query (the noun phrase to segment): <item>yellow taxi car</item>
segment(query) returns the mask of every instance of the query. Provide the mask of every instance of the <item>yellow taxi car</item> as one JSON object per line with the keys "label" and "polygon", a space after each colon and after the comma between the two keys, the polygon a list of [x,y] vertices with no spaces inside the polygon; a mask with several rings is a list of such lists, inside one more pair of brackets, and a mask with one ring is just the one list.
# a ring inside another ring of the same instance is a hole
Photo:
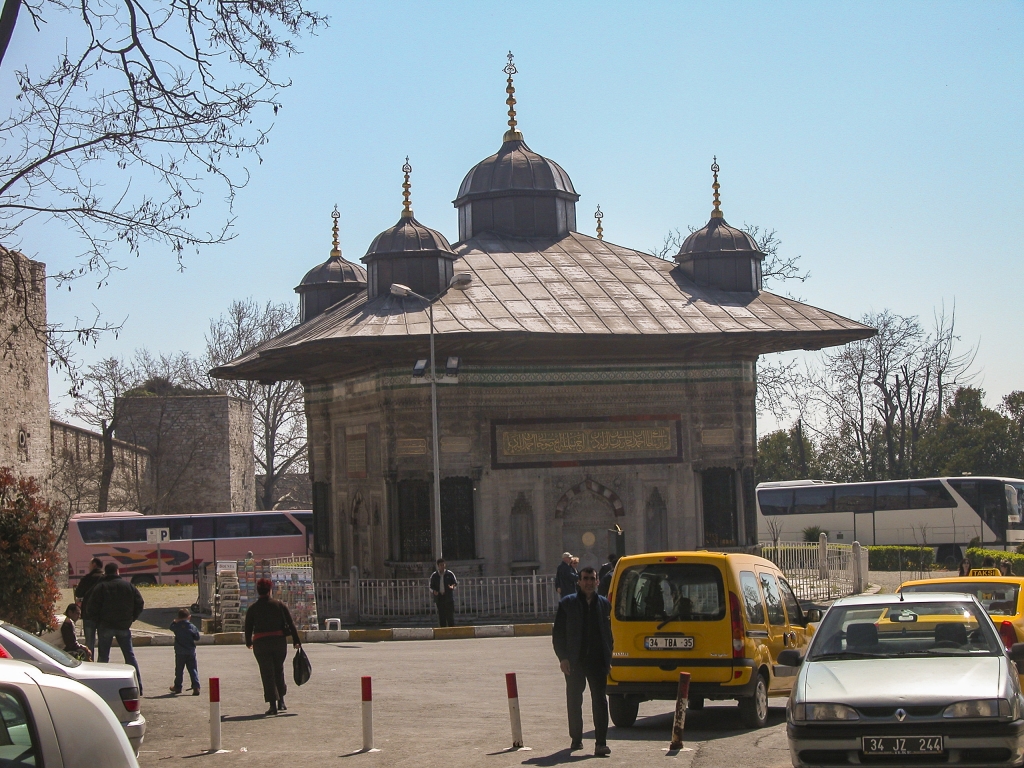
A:
{"label": "yellow taxi car", "polygon": [[798,669],[775,664],[778,654],[787,648],[799,649],[807,645],[807,623],[820,617],[804,614],[790,585],[774,563],[751,554],[700,552],[651,553],[624,557],[617,562],[609,594],[614,650],[607,688],[611,720],[618,728],[634,724],[641,700],[675,700],[680,671],[691,673],[689,707],[702,709],[705,700],[738,699],[742,721],[749,727],[764,727],[768,716],[768,696],[788,696]]}
{"label": "yellow taxi car", "polygon": [[1003,576],[995,569],[973,569],[970,576],[906,581],[896,590],[905,594],[918,593],[952,592],[972,594],[977,598],[993,621],[1007,651],[1015,643],[1024,642],[1024,604],[1022,598],[1023,577]]}

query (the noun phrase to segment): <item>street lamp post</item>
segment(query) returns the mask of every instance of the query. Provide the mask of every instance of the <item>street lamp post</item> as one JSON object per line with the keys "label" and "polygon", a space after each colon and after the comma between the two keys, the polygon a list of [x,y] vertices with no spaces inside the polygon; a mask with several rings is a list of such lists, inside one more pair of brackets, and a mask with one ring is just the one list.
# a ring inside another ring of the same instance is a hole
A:
{"label": "street lamp post", "polygon": [[[395,283],[391,285],[390,291],[393,296],[404,297],[411,296],[428,303],[429,325],[429,339],[430,351],[429,360],[431,395],[433,478],[433,551],[435,560],[442,558],[442,542],[439,465],[439,440],[436,380],[433,303],[441,294],[432,300],[414,291],[407,286]],[[471,281],[468,274],[459,274],[452,277],[449,287],[465,290]]]}

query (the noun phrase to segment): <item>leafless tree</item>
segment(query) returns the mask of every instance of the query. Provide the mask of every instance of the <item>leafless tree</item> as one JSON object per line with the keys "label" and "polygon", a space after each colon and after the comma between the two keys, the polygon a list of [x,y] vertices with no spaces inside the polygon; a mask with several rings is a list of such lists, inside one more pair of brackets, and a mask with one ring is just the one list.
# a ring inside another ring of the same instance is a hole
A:
{"label": "leafless tree", "polygon": [[[0,72],[17,93],[6,115],[0,115],[0,244],[9,249],[22,247],[22,231],[29,222],[66,228],[79,237],[84,247],[75,263],[52,273],[58,286],[90,274],[101,286],[117,266],[112,250],[117,246],[137,255],[144,244],[167,246],[181,265],[186,250],[229,240],[233,198],[248,181],[247,161],[258,158],[286,83],[272,76],[275,60],[296,53],[295,40],[327,23],[323,15],[306,9],[304,0],[4,0],[0,17]],[[4,58],[14,33],[53,48],[53,64],[39,72]],[[191,212],[212,194],[205,184],[212,179],[221,190],[214,195],[227,201],[222,224],[207,232],[191,222]],[[119,326],[88,319],[62,328],[39,329],[59,339],[93,341],[98,334]],[[53,357],[74,375],[76,370],[66,343]],[[61,22],[70,25],[68,39],[55,44],[53,30]]]}
{"label": "leafless tree", "polygon": [[773,547],[778,548],[784,526],[780,516],[774,515],[766,515],[764,518],[773,543]]}

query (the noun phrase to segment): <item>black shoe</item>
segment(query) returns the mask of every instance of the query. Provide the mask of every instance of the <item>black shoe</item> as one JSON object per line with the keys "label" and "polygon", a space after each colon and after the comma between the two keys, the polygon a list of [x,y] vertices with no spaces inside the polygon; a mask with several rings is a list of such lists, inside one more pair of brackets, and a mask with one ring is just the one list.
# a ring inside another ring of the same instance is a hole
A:
{"label": "black shoe", "polygon": [[281,698],[277,703],[277,707],[279,711],[287,711],[287,707],[283,698]]}
{"label": "black shoe", "polygon": [[200,694],[200,689],[198,688],[193,688],[192,691],[192,695],[195,696],[199,696]]}
{"label": "black shoe", "polygon": [[611,752],[610,748],[605,744],[597,745],[596,744],[594,753],[595,757],[606,757],[610,756]]}
{"label": "black shoe", "polygon": [[183,691],[182,690],[178,688],[172,687],[169,689],[172,694],[179,694]]}
{"label": "black shoe", "polygon": [[271,703],[268,709],[264,716],[275,716],[279,713],[275,703]]}
{"label": "black shoe", "polygon": [[575,751],[583,749],[583,744],[581,740],[579,741],[573,741],[570,748],[570,751]]}

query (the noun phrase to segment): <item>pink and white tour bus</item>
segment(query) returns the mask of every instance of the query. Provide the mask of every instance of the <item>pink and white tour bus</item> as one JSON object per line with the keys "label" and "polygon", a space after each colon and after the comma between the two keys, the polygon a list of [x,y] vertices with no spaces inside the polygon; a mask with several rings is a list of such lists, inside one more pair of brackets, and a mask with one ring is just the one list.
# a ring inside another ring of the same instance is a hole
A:
{"label": "pink and white tour bus", "polygon": [[[118,562],[120,572],[136,584],[194,583],[203,563],[243,559],[250,550],[256,559],[293,556],[308,556],[312,551],[312,512],[307,510],[282,510],[266,512],[177,515],[145,515],[132,511],[77,514],[70,519],[68,533],[69,584],[73,587],[88,570],[92,557]],[[149,528],[169,528],[169,538],[159,545],[159,564],[157,545],[146,542]]]}

